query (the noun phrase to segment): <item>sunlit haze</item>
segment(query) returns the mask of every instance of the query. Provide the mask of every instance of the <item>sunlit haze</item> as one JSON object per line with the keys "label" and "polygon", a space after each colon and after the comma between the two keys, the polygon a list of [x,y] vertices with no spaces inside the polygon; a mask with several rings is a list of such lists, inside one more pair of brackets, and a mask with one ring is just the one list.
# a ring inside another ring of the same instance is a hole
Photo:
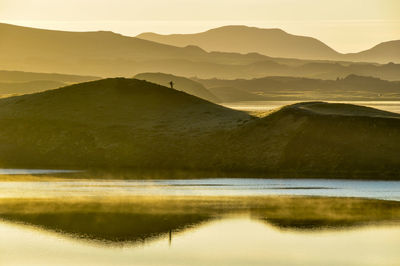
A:
{"label": "sunlit haze", "polygon": [[136,1],[120,0],[109,1],[103,0],[71,0],[67,1],[57,0],[0,0],[0,21],[13,24],[42,28],[77,31],[109,30],[126,35],[134,36],[143,32],[172,33],[188,33],[204,31],[211,28],[226,25],[246,25],[267,28],[280,28],[292,34],[312,36],[319,39],[339,52],[355,52],[367,49],[381,42],[400,39],[400,2],[396,0],[324,0],[320,1],[306,0],[221,0],[217,1],[205,0],[169,0]]}

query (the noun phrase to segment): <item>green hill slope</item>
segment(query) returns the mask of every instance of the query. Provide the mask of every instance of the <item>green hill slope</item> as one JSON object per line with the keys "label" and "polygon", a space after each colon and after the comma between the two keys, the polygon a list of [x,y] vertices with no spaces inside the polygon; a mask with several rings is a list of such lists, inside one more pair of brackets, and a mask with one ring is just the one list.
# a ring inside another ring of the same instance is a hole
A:
{"label": "green hill slope", "polygon": [[[275,176],[292,177],[347,178],[358,178],[362,177],[377,178],[399,178],[399,171],[400,159],[397,155],[400,147],[400,115],[370,108],[346,104],[331,104],[320,102],[309,102],[287,106],[263,118],[253,121],[238,129],[231,132],[227,146],[236,151],[240,151],[240,157],[231,161],[240,160],[242,167],[250,169],[261,167],[262,171],[275,173]],[[228,153],[235,154],[230,150]],[[240,143],[236,140],[240,138]]]}
{"label": "green hill slope", "polygon": [[201,84],[197,82],[190,79],[169,74],[159,73],[142,73],[135,76],[134,78],[160,84],[160,85],[169,87],[171,80],[174,84],[174,88],[178,90],[182,91],[200,98],[213,102],[218,102],[221,100],[208,90]]}
{"label": "green hill slope", "polygon": [[231,110],[176,90],[139,80],[116,78],[79,84],[35,94],[0,99],[0,167],[105,168],[125,168],[163,170],[176,170],[183,169],[217,171],[226,173],[241,172],[242,176],[344,178],[400,178],[400,158],[398,154],[400,147],[400,115],[370,108],[344,104],[329,104],[321,102],[300,103],[282,108],[263,118],[252,117],[242,112]]}
{"label": "green hill slope", "polygon": [[117,78],[79,84],[40,93],[0,99],[0,122],[2,130],[0,134],[0,165],[20,165],[39,166],[102,167],[106,166],[127,167],[189,167],[193,163],[198,164],[206,154],[200,154],[196,152],[202,140],[206,135],[231,128],[250,119],[249,115],[219,106],[179,91],[140,80]]}

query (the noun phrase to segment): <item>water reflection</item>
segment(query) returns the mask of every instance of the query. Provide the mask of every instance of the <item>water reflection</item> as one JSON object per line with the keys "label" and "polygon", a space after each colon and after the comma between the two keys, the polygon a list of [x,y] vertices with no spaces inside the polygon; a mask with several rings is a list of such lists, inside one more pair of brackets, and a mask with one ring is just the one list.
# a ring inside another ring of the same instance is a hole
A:
{"label": "water reflection", "polygon": [[168,237],[170,242],[174,232],[181,232],[215,220],[222,220],[236,216],[246,217],[262,222],[267,225],[275,227],[280,230],[308,230],[312,231],[353,229],[362,226],[376,225],[399,224],[400,220],[400,202],[347,198],[273,197],[166,197],[159,198],[151,197],[124,198],[116,198],[94,199],[90,198],[82,199],[9,199],[0,201],[0,218],[5,221],[21,224],[25,224],[71,237],[80,239],[93,240],[106,244],[141,243],[146,240],[152,240],[162,237]]}
{"label": "water reflection", "polygon": [[60,235],[49,234],[41,231],[28,229],[9,224],[0,224],[0,249],[5,256],[0,256],[0,264],[5,265],[231,265],[396,265],[400,259],[398,248],[400,241],[400,228],[391,226],[368,227],[350,231],[305,233],[295,231],[283,232],[258,221],[243,217],[232,217],[221,220],[215,220],[180,234],[174,235],[170,246],[166,237],[141,245],[131,245],[114,247],[76,240]]}

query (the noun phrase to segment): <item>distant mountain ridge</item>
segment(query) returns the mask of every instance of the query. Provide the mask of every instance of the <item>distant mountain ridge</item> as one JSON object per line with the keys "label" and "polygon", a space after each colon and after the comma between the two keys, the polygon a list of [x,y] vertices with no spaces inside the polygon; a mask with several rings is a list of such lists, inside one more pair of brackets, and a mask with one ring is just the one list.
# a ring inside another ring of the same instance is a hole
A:
{"label": "distant mountain ridge", "polygon": [[399,79],[400,73],[400,64],[389,64],[381,65],[374,63],[363,63],[319,61],[270,57],[256,53],[249,53],[245,54],[225,52],[208,52],[196,46],[178,47],[104,31],[94,32],[71,32],[39,29],[23,27],[0,23],[0,69],[36,72],[52,72],[107,77],[131,77],[136,74],[147,72],[159,72],[188,77],[233,79],[242,78],[252,78],[270,76],[295,76],[330,79],[334,79],[352,74],[377,77],[389,80]]}
{"label": "distant mountain ridge", "polygon": [[69,83],[76,83],[95,80],[100,79],[100,77],[92,76],[73,75],[56,73],[42,73],[34,72],[14,71],[0,70],[0,81],[5,82],[26,82],[42,80],[56,81],[60,82]]}
{"label": "distant mountain ridge", "polygon": [[114,75],[131,75],[137,72],[145,72],[147,66],[156,66],[165,61],[178,60],[190,62],[198,61],[216,64],[247,64],[268,59],[268,57],[253,53],[247,55],[215,52],[209,53],[196,46],[190,45],[184,48],[167,45],[106,31],[90,32],[73,32],[39,29],[0,23],[0,36],[2,36],[0,43],[0,68],[7,69],[16,69],[25,71],[46,72],[74,73],[105,76]]}
{"label": "distant mountain ridge", "polygon": [[225,26],[213,29],[205,32],[193,34],[181,34],[161,35],[153,33],[143,33],[136,36],[139,38],[177,46],[196,45],[208,51],[221,51],[243,53],[255,52],[274,57],[309,59],[338,59],[340,54],[320,41],[311,37],[297,36],[289,34],[280,29],[263,29],[254,27],[240,26]]}
{"label": "distant mountain ridge", "polygon": [[326,60],[347,60],[384,63],[393,62],[400,62],[400,40],[382,43],[366,51],[350,54],[343,54],[336,51],[327,45],[317,39],[311,37],[292,35],[280,29],[267,29],[237,25],[232,25],[212,29],[204,32],[191,34],[176,34],[164,35],[153,33],[144,33],[137,35],[138,38],[155,41],[161,43],[177,46],[197,45],[208,51],[219,51],[245,53],[254,52],[273,57]]}
{"label": "distant mountain ridge", "polygon": [[381,43],[375,46],[370,49],[357,53],[346,54],[344,58],[348,60],[366,61],[383,62],[391,62],[400,63],[400,40],[395,40]]}
{"label": "distant mountain ridge", "polygon": [[[324,100],[354,100],[381,101],[383,100],[396,101],[400,100],[400,81],[388,81],[372,77],[353,75],[353,74],[346,77],[335,80],[311,79],[312,78],[272,76],[252,79],[236,79],[232,80],[214,79],[198,79],[194,78],[194,80],[202,84],[212,92],[217,95],[213,88],[225,87],[225,95],[235,95],[237,90],[245,91],[252,94],[256,94],[266,100],[283,100],[287,101]],[[231,97],[231,101],[245,101],[239,97]]]}
{"label": "distant mountain ridge", "polygon": [[14,71],[10,71],[0,70],[0,97],[2,96],[17,95],[42,91],[50,89],[53,89],[72,84],[100,79],[100,77],[90,76],[83,76],[73,75],[54,73],[38,73],[32,72]]}

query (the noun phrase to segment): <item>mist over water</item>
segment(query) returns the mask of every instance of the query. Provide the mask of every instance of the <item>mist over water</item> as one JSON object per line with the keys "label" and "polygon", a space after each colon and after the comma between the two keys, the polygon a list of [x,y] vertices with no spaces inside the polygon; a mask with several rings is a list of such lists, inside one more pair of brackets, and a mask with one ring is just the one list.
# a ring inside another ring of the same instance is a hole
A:
{"label": "mist over water", "polygon": [[[39,172],[28,169],[7,169],[0,184],[0,249],[8,255],[0,258],[0,264],[9,265],[210,265],[322,265],[350,264],[355,265],[395,265],[400,258],[397,248],[400,243],[399,215],[400,181],[375,181],[308,179],[261,179],[235,178],[115,180],[76,179],[84,173],[64,173],[62,178],[52,176],[58,172],[42,169],[36,180],[28,181]],[[13,173],[13,179],[6,181],[7,176]],[[16,174],[31,172],[31,176]],[[367,250],[370,254],[367,258],[364,254]],[[72,174],[75,179],[65,178]]]}

